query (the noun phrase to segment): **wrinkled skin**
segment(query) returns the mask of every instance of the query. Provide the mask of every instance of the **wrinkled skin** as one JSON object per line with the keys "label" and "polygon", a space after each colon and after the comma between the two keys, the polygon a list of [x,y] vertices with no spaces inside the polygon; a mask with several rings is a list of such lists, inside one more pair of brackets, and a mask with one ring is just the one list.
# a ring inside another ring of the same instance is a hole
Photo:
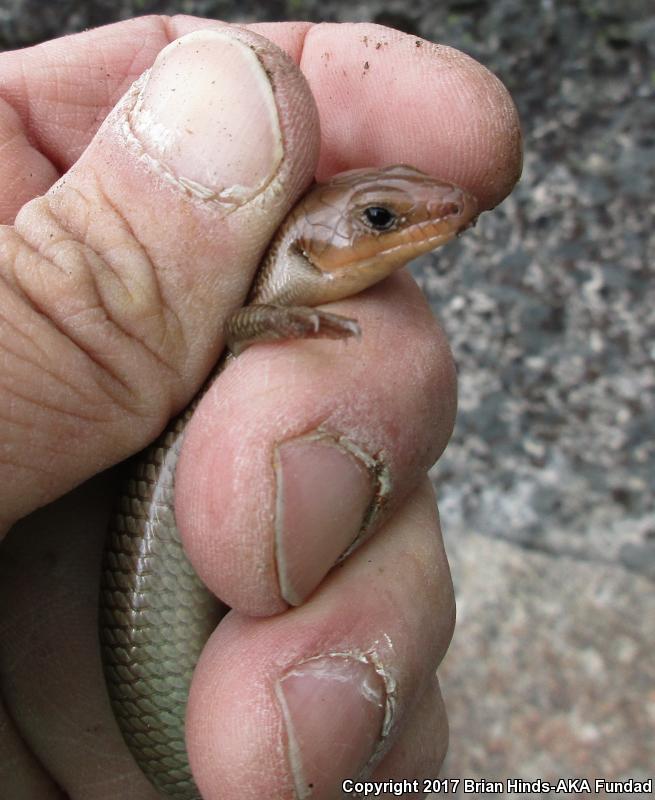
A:
{"label": "wrinkled skin", "polygon": [[[225,40],[176,50],[184,69],[158,71],[140,117],[127,97],[95,136],[101,122],[167,43],[193,30],[220,25],[185,17],[145,17],[0,57],[0,200],[1,228],[0,484],[3,531],[17,523],[0,549],[0,753],[0,795],[15,798],[156,798],[122,742],[106,700],[97,641],[98,560],[116,481],[109,468],[143,447],[194,394],[222,348],[222,321],[245,297],[264,247],[306,184],[347,168],[405,162],[462,186],[490,209],[510,191],[520,172],[521,144],[515,109],[498,80],[463,54],[376,26],[262,25],[252,28],[287,51],[308,82],[266,42],[242,36],[224,61]],[[360,296],[333,304],[335,312],[357,317],[367,335],[355,346],[310,341],[250,348],[209,392],[190,425],[177,477],[176,511],[187,553],[211,589],[237,598],[236,606],[209,640],[193,679],[186,738],[196,780],[205,798],[294,797],[303,773],[313,775],[313,798],[337,797],[340,778],[360,771],[377,751],[376,778],[435,776],[447,747],[446,717],[435,674],[453,633],[454,601],[433,499],[424,473],[447,443],[455,413],[455,373],[446,341],[411,278],[402,273]],[[268,618],[248,616],[249,603],[271,583],[271,562],[261,561],[261,582],[244,579],[244,563],[270,548],[275,507],[274,448],[296,439],[280,458],[285,477],[284,525],[298,532],[291,555],[299,576],[321,575],[333,509],[356,521],[371,485],[333,450],[319,452],[301,437],[321,426],[384,458],[392,484],[384,519],[369,542],[319,583],[303,605]],[[322,684],[329,714],[314,704],[317,671],[300,668],[320,656],[335,670],[336,680]],[[229,215],[197,187],[219,192],[227,186],[246,187]],[[383,730],[385,704],[367,704],[360,689],[365,684],[394,699],[390,725]],[[212,105],[207,74],[218,75],[228,103]],[[300,747],[303,770],[289,752],[288,713]]]}

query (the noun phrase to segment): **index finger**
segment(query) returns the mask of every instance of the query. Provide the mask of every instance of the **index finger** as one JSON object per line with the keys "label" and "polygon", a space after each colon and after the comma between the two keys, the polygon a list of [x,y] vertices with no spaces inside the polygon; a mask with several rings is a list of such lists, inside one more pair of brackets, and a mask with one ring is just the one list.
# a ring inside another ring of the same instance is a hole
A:
{"label": "index finger", "polygon": [[466,189],[477,198],[480,211],[495,206],[511,191],[521,172],[521,136],[517,111],[506,88],[492,73],[465,53],[381,26],[369,24],[349,25],[320,24],[308,31],[300,66],[310,85],[319,110],[322,133],[322,147],[317,179],[351,167],[405,163]]}

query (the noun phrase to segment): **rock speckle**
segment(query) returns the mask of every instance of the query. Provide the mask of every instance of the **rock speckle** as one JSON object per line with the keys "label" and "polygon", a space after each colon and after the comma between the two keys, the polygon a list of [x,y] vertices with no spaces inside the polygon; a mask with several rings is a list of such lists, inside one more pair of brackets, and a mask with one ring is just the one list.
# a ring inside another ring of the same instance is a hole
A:
{"label": "rock speckle", "polygon": [[48,6],[34,0],[8,0],[0,11],[0,44],[11,48],[137,14],[175,11],[242,21],[290,18],[335,21],[371,20],[462,49],[496,72],[513,93],[526,135],[523,178],[511,197],[448,250],[418,263],[414,270],[450,336],[460,375],[460,411],[453,441],[434,471],[459,602],[459,626],[442,675],[453,730],[446,774],[457,777],[552,777],[563,776],[644,777],[655,765],[653,676],[655,547],[655,236],[653,222],[655,207],[655,11],[644,0],[520,3],[513,0],[345,2],[336,0],[136,2],[67,0]]}

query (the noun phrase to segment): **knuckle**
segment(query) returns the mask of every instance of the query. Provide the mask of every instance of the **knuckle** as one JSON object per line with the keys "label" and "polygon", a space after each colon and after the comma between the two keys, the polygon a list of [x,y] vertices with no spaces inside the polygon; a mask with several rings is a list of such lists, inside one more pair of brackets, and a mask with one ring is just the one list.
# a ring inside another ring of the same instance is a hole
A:
{"label": "knuckle", "polygon": [[102,191],[99,181],[87,180],[83,187],[73,187],[64,180],[52,192],[28,203],[17,216],[14,229],[4,229],[4,268],[10,289],[20,298],[25,311],[48,321],[47,330],[40,326],[40,334],[49,338],[58,351],[73,352],[82,365],[87,379],[91,376],[105,403],[108,397],[122,411],[141,417],[165,417],[177,402],[175,392],[185,355],[185,341],[180,320],[172,308],[164,301],[155,266],[123,217]]}

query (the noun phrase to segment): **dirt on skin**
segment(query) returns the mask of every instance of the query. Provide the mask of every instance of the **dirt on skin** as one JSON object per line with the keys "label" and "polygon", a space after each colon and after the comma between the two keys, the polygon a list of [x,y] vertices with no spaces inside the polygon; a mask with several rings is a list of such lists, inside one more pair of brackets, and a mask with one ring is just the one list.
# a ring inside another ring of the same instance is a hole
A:
{"label": "dirt on skin", "polygon": [[462,49],[494,71],[510,89],[521,115],[525,139],[524,177],[512,195],[495,212],[483,215],[476,230],[436,257],[423,258],[414,271],[451,338],[460,376],[460,409],[454,439],[433,473],[458,595],[459,627],[441,674],[453,732],[445,775],[471,778],[646,777],[655,762],[654,720],[655,564],[655,306],[653,213],[655,192],[655,10],[650,2],[475,0],[452,2],[339,2],[335,0],[139,2],[6,0],[0,9],[0,46],[11,49],[134,15],[181,12],[235,21],[302,19],[318,21],[372,21]]}

